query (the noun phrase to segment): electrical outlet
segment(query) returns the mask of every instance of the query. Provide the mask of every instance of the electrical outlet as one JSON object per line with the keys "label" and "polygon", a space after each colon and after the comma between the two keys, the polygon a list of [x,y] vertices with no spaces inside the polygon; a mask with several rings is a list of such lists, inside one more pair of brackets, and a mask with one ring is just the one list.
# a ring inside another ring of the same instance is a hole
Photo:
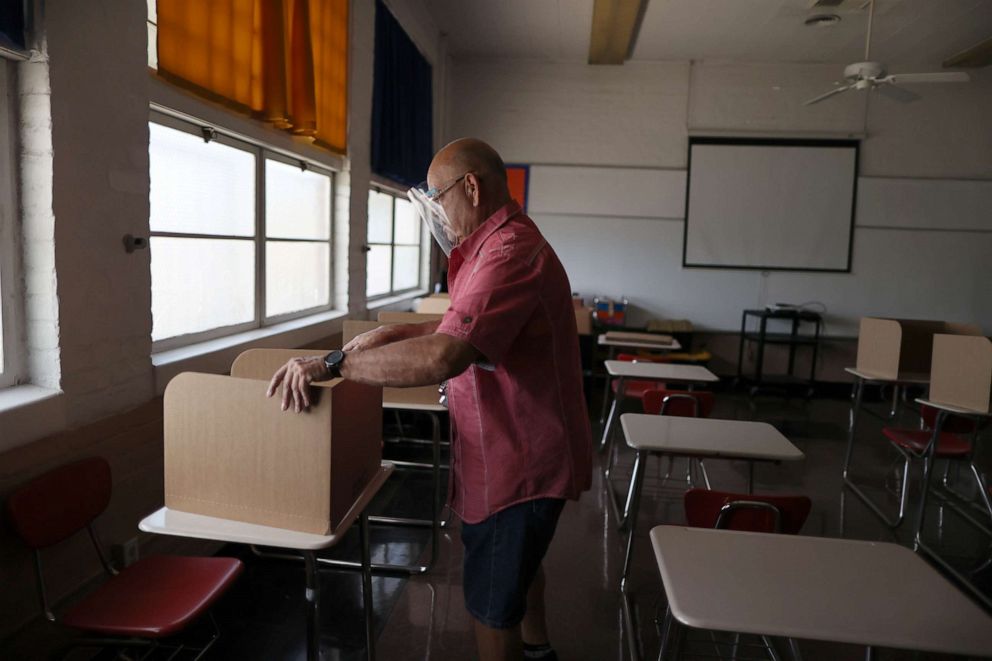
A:
{"label": "electrical outlet", "polygon": [[112,554],[114,563],[118,568],[122,568],[130,566],[136,563],[139,558],[139,551],[138,538],[134,537],[121,544],[112,545]]}

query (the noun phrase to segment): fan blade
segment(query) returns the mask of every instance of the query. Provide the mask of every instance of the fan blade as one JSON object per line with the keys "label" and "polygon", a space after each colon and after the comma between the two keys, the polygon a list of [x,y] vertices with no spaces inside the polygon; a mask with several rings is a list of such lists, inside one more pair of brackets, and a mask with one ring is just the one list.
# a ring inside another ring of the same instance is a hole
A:
{"label": "fan blade", "polygon": [[879,80],[878,82],[901,84],[940,83],[969,82],[971,78],[966,72],[937,72],[939,73],[891,74]]}
{"label": "fan blade", "polygon": [[813,105],[833,96],[851,89],[855,86],[853,85],[844,86],[835,88],[823,94],[803,102],[805,106]]}
{"label": "fan blade", "polygon": [[908,90],[904,89],[892,84],[879,84],[874,89],[881,94],[901,103],[910,103],[920,98],[920,96]]}

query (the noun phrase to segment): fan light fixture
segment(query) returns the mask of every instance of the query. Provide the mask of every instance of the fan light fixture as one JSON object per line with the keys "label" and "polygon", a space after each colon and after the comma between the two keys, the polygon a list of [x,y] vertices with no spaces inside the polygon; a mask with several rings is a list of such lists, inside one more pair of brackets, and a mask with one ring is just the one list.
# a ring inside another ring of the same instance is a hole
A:
{"label": "fan light fixture", "polygon": [[804,22],[805,26],[818,27],[828,27],[836,24],[841,21],[841,17],[836,14],[818,14],[808,17]]}

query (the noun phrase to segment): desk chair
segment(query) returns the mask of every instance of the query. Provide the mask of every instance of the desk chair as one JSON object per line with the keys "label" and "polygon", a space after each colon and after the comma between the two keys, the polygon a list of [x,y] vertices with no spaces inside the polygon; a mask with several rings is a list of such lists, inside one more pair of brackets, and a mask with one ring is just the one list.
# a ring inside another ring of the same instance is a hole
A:
{"label": "desk chair", "polygon": [[[670,415],[685,417],[709,417],[715,405],[715,398],[712,392],[704,391],[673,391],[663,387],[644,393],[641,398],[644,412],[649,414]],[[686,469],[686,481],[689,487],[695,487],[693,477],[693,467],[696,466],[701,474],[706,488],[711,488],[703,461],[698,459],[688,459]],[[662,480],[669,480],[675,459],[669,457],[669,466]]]}
{"label": "desk chair", "polygon": [[[687,525],[691,527],[712,528],[764,533],[797,534],[804,524],[811,509],[811,500],[804,496],[763,496],[697,489],[691,489],[684,495],[684,502]],[[662,643],[658,659],[677,658],[685,633],[685,628],[674,621],[667,605],[660,636]],[[774,660],[779,658],[768,636],[761,636],[765,651]],[[731,645],[731,657],[736,659],[740,645],[740,635],[735,633],[734,641]],[[789,639],[789,644],[795,658],[800,658],[795,640]],[[714,640],[710,643],[719,649],[720,644]]]}
{"label": "desk chair", "polygon": [[[899,510],[894,518],[885,514],[875,503],[869,503],[876,515],[891,528],[897,528],[904,519],[908,495],[909,472],[912,460],[924,459],[932,438],[938,409],[921,404],[922,429],[883,427],[882,433],[899,453],[903,461],[899,494]],[[986,511],[992,518],[992,505],[984,478],[974,462],[978,426],[972,419],[948,414],[938,437],[933,459],[946,461],[948,467],[954,462],[965,462],[977,485],[977,489]],[[946,468],[941,482],[948,491],[964,500],[963,495],[951,488]],[[973,523],[989,532],[989,527],[972,519]],[[925,484],[921,487],[928,490],[930,486]]]}
{"label": "desk chair", "polygon": [[197,659],[203,656],[220,636],[212,616],[213,635],[203,647],[190,647],[176,641],[162,641],[180,632],[210,608],[243,571],[241,560],[218,557],[149,556],[120,571],[114,569],[108,561],[94,533],[92,523],[109,505],[112,483],[110,466],[105,459],[95,457],[81,460],[44,473],[14,491],[6,500],[5,513],[12,530],[33,553],[40,601],[46,618],[53,623],[57,620],[47,596],[42,568],[41,551],[62,542],[86,527],[100,561],[110,578],[65,611],[61,623],[90,635],[73,643],[72,647],[166,647],[198,651]]}
{"label": "desk chair", "polygon": [[[642,403],[645,413],[655,415],[669,415],[683,417],[708,417],[713,409],[715,401],[713,393],[706,391],[675,391],[666,389],[662,383],[662,387],[645,392],[642,396]],[[639,460],[635,460],[628,488],[627,497],[623,508],[619,503],[609,481],[614,467],[614,454],[619,450],[615,448],[608,454],[605,472],[611,505],[618,522],[618,528],[622,530],[628,527],[638,508],[644,476],[645,467]],[[686,465],[686,482],[690,488],[694,485],[693,468],[697,466],[707,488],[711,488],[703,460],[689,458]],[[668,469],[661,480],[662,484],[670,478],[675,459],[668,457]],[[633,534],[628,539],[628,555],[632,544]],[[626,581],[626,562],[621,585]]]}
{"label": "desk chair", "polygon": [[[665,388],[665,384],[657,381],[649,380],[627,379],[624,385],[624,392],[622,396],[641,399],[645,393],[656,390]],[[621,353],[616,356],[616,360],[628,362],[638,362],[665,363],[670,362],[665,356],[650,357],[646,357],[635,354],[625,353]],[[611,382],[611,388],[615,397],[617,394],[619,379],[615,378]]]}

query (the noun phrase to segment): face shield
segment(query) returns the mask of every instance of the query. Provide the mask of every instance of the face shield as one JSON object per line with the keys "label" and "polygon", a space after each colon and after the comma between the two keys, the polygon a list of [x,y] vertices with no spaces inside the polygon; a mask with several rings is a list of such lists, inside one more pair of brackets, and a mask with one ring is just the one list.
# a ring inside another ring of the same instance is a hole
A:
{"label": "face shield", "polygon": [[411,189],[406,194],[421,217],[437,243],[446,256],[450,257],[451,252],[458,242],[451,223],[439,201],[440,197],[467,175],[463,174],[450,182],[440,189],[429,186],[426,181]]}

